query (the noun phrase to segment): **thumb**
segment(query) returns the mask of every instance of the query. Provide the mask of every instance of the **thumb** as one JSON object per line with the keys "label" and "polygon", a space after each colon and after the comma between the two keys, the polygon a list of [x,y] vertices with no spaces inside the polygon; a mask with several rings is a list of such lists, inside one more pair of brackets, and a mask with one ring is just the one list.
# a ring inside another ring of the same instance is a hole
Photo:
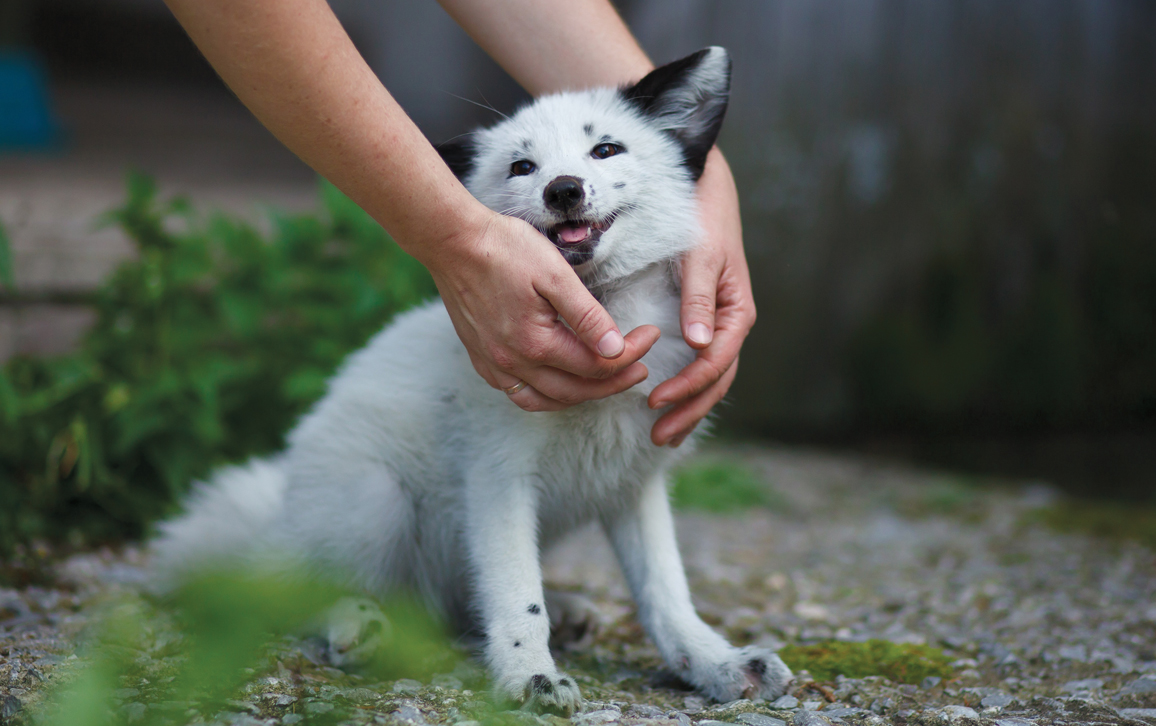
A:
{"label": "thumb", "polygon": [[566,273],[553,276],[551,289],[547,291],[538,290],[551,304],[561,317],[585,344],[604,358],[617,358],[625,351],[625,342],[622,334],[607,311],[585,287],[571,269],[567,268]]}
{"label": "thumb", "polygon": [[706,348],[713,340],[715,324],[716,302],[720,271],[706,261],[694,256],[684,258],[680,318],[684,340],[692,347],[698,349]]}

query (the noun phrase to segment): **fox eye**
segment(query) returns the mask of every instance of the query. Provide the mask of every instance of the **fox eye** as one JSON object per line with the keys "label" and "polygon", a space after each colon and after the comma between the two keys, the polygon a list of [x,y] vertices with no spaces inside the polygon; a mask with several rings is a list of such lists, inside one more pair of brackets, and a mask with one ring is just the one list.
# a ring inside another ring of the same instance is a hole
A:
{"label": "fox eye", "polygon": [[511,175],[516,176],[524,176],[529,174],[536,170],[536,165],[531,161],[523,159],[516,161],[511,165],[510,170]]}
{"label": "fox eye", "polygon": [[605,159],[623,152],[625,149],[620,145],[612,143],[605,143],[597,145],[590,154],[595,158],[600,159]]}

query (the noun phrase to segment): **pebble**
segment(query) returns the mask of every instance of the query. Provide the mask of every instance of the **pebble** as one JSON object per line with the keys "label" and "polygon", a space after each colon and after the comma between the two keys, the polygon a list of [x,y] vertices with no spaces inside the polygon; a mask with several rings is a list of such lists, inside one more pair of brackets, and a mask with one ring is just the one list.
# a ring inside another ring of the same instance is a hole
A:
{"label": "pebble", "polygon": [[425,724],[426,722],[424,715],[420,710],[411,705],[406,704],[391,713],[400,720],[413,724]]}
{"label": "pebble", "polygon": [[1120,692],[1120,695],[1136,695],[1156,692],[1156,675],[1146,675],[1137,679],[1123,688]]}
{"label": "pebble", "polygon": [[6,720],[11,718],[21,711],[22,707],[22,703],[19,698],[13,695],[6,695],[0,703],[0,719]]}
{"label": "pebble", "polygon": [[795,715],[793,722],[794,726],[828,726],[832,723],[828,718],[815,711],[801,711]]}
{"label": "pebble", "polygon": [[942,680],[939,676],[926,676],[921,683],[921,687],[925,690],[929,690],[939,685]]}
{"label": "pebble", "polygon": [[786,722],[780,719],[757,713],[744,713],[737,716],[737,720],[750,726],[786,726]]}
{"label": "pebble", "polygon": [[996,708],[1003,709],[1015,700],[1009,695],[1002,693],[988,695],[983,697],[980,703],[984,708]]}
{"label": "pebble", "polygon": [[799,702],[796,697],[788,695],[784,695],[775,700],[770,706],[772,709],[788,710],[798,708]]}
{"label": "pebble", "polygon": [[294,713],[292,714],[287,714],[281,717],[281,723],[290,726],[299,723],[305,719],[303,715]]}
{"label": "pebble", "polygon": [[1156,708],[1126,708],[1119,710],[1119,713],[1126,718],[1137,719],[1143,719],[1156,721]]}
{"label": "pebble", "polygon": [[574,717],[574,723],[586,726],[595,726],[598,724],[604,724],[618,722],[622,717],[621,711],[611,709],[602,709],[583,713]]}
{"label": "pebble", "polygon": [[957,705],[948,705],[939,710],[940,715],[947,721],[952,723],[967,720],[979,720],[979,714],[973,709],[969,707]]}
{"label": "pebble", "polygon": [[1089,679],[1070,681],[1062,685],[1060,691],[1067,693],[1078,693],[1090,691],[1097,691],[1103,688],[1104,684],[1103,679]]}

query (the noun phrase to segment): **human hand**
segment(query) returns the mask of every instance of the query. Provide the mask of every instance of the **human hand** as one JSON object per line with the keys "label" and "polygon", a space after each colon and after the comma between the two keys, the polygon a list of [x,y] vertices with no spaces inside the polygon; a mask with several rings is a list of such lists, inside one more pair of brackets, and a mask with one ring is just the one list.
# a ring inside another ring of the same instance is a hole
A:
{"label": "human hand", "polygon": [[695,360],[672,378],[663,382],[651,392],[648,402],[653,410],[674,404],[654,425],[651,434],[653,444],[678,446],[715,404],[725,396],[736,374],[739,350],[755,321],[756,314],[749,272],[744,253],[737,191],[726,161],[717,149],[711,150],[698,190],[701,221],[705,236],[703,243],[683,258],[682,306],[680,317],[684,340],[699,352]]}
{"label": "human hand", "polygon": [[647,378],[647,367],[638,361],[660,336],[656,326],[641,326],[624,337],[609,316],[546,237],[524,221],[494,213],[480,207],[476,217],[465,224],[437,258],[423,260],[431,272],[457,332],[467,350],[475,370],[494,388],[507,389],[522,381],[528,385],[509,396],[514,403],[526,411],[559,410],[584,401],[605,397],[626,390]]}

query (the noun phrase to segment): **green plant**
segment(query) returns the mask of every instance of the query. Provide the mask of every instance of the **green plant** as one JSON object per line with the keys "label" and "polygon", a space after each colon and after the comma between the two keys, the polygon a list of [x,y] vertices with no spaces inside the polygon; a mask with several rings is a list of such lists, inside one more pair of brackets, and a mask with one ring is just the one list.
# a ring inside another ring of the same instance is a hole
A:
{"label": "green plant", "polygon": [[847,642],[833,641],[810,645],[788,645],[777,653],[792,670],[808,670],[816,680],[829,681],[841,674],[850,678],[861,678],[871,676],[883,676],[897,683],[917,684],[930,675],[945,678],[951,675],[950,658],[939,649],[923,645],[894,643],[882,640],[870,640],[863,642]]}
{"label": "green plant", "polygon": [[778,506],[783,504],[766,482],[747,466],[718,459],[708,459],[693,463],[676,471],[671,493],[672,502],[675,507],[687,509],[701,509],[718,513],[722,513],[758,507]]}
{"label": "green plant", "polygon": [[[34,716],[36,724],[78,726],[127,723],[152,724],[198,722],[230,709],[247,685],[269,681],[262,674],[285,672],[284,662],[299,645],[301,635],[317,629],[326,609],[347,592],[285,569],[276,576],[243,570],[203,572],[159,603],[128,596],[110,605],[82,649],[78,672],[66,674]],[[399,596],[382,606],[390,628],[374,659],[360,668],[359,675],[391,680],[403,677],[427,678],[436,672],[453,670],[460,657],[451,647],[443,626],[415,601]],[[297,660],[296,676],[284,679],[279,687],[304,694],[297,686],[311,681],[310,672],[319,666]],[[136,711],[115,708],[112,696],[120,688],[132,688]],[[162,708],[174,702],[181,706],[177,714]],[[333,721],[325,716],[311,723]]]}
{"label": "green plant", "polygon": [[[288,427],[324,392],[325,382],[346,354],[359,346],[396,313],[436,293],[426,270],[405,254],[372,219],[330,185],[322,183],[320,215],[272,214],[269,235],[246,222],[218,214],[203,222],[181,199],[162,203],[151,180],[135,174],[129,178],[127,203],[107,216],[135,243],[137,258],[121,265],[96,294],[96,323],[77,353],[50,360],[15,358],[0,371],[0,556],[35,538],[62,539],[76,544],[142,535],[151,521],[167,512],[190,483],[220,464],[277,449]],[[0,280],[7,269],[5,246],[0,246]]]}

